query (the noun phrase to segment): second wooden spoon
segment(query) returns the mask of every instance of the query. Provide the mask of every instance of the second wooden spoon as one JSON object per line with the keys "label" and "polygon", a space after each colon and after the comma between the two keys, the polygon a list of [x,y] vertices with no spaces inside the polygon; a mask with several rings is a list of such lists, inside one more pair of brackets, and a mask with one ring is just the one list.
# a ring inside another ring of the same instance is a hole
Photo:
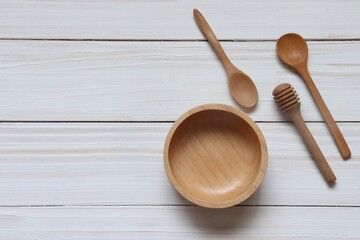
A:
{"label": "second wooden spoon", "polygon": [[197,9],[193,9],[193,13],[198,26],[209,42],[215,52],[221,61],[227,73],[228,82],[231,94],[238,104],[246,108],[251,108],[255,106],[258,100],[258,94],[257,89],[251,78],[234,66],[229,59],[225,53],[218,40],[212,30],[203,16]]}
{"label": "second wooden spoon", "polygon": [[276,45],[276,49],[278,56],[284,63],[293,68],[301,75],[315,102],[323,117],[342,156],[345,160],[351,158],[351,152],[342,134],[324,101],[314,83],[308,71],[307,65],[308,55],[308,47],[305,40],[299,35],[294,33],[290,33],[284,35],[278,40]]}

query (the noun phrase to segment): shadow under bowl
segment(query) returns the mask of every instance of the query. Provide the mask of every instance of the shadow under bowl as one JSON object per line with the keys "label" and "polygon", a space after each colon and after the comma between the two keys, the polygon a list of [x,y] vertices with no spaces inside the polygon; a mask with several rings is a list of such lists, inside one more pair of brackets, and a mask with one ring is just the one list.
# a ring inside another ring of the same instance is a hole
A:
{"label": "shadow under bowl", "polygon": [[196,107],[188,111],[177,120],[169,131],[164,148],[164,165],[169,180],[180,194],[191,202],[200,206],[211,208],[226,208],[241,203],[253,194],[262,182],[266,171],[268,158],[266,142],[263,135],[255,122],[245,114],[235,108],[220,104],[209,104]]}

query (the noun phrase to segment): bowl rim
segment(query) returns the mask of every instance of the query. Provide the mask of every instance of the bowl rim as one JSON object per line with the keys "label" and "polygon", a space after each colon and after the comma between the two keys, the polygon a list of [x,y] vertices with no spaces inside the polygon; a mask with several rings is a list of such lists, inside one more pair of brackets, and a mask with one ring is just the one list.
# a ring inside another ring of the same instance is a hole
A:
{"label": "bowl rim", "polygon": [[[246,114],[242,112],[234,107],[228,105],[220,104],[206,104],[195,107],[189,110],[179,117],[174,123],[170,129],[165,140],[163,154],[165,171],[169,180],[173,186],[178,192],[182,196],[189,201],[197,205],[208,208],[225,208],[233,206],[238,204],[244,201],[250,197],[258,188],[262,182],[266,173],[268,161],[268,153],[266,141],[260,129],[254,121]],[[197,198],[186,191],[182,187],[176,180],[170,167],[169,149],[171,142],[173,136],[177,128],[189,117],[197,113],[208,110],[217,110],[226,112],[231,113],[239,117],[245,121],[254,131],[259,141],[261,150],[260,153],[261,153],[260,166],[259,171],[255,179],[247,190],[241,194],[229,200],[220,202],[215,202]]]}

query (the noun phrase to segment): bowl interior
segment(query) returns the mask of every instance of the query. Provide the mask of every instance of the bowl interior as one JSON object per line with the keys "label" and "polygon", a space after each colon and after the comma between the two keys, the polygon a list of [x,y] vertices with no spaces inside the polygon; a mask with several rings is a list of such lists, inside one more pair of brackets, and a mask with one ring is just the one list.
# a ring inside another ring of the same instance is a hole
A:
{"label": "bowl interior", "polygon": [[196,203],[202,205],[201,203],[222,203],[241,199],[241,196],[251,188],[260,170],[261,160],[262,159],[260,141],[256,133],[249,123],[239,116],[231,112],[214,109],[208,109],[193,114],[184,119],[175,130],[170,141],[168,155],[169,167],[174,180],[183,193]]}

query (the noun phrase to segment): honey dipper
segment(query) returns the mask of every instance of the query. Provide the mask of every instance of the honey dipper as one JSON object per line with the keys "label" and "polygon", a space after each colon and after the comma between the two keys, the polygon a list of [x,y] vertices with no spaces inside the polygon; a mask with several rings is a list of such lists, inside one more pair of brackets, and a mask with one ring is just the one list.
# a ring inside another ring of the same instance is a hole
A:
{"label": "honey dipper", "polygon": [[349,147],[343,135],[337,125],[335,121],[316,86],[311,77],[309,73],[307,65],[308,55],[308,47],[306,41],[299,35],[294,33],[290,33],[284,35],[277,41],[276,48],[277,53],[279,57],[284,63],[293,68],[301,75],[314,100],[314,101],[323,117],[336,144],[344,160],[348,160],[351,156],[351,152]]}
{"label": "honey dipper", "polygon": [[315,140],[310,132],[303,119],[300,110],[300,100],[295,90],[289,83],[284,83],[277,86],[273,91],[274,100],[280,109],[283,114],[293,121],[296,127],[300,133],[317,166],[322,174],[325,180],[330,184],[336,182],[336,177],[333,172],[326,160]]}

